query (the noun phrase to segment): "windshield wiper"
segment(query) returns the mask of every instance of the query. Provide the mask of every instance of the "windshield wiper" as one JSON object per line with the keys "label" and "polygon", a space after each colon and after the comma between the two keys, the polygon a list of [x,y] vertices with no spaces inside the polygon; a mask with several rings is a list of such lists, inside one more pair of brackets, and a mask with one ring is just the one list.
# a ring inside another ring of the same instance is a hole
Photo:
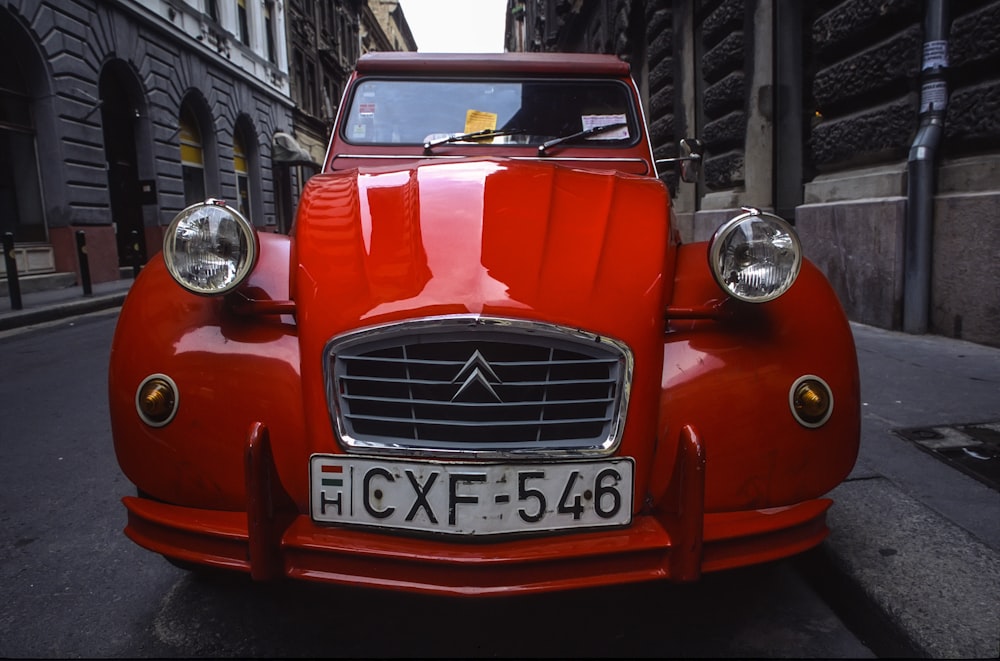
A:
{"label": "windshield wiper", "polygon": [[549,140],[538,146],[538,153],[540,156],[545,155],[547,150],[552,147],[572,140],[602,133],[608,131],[624,128],[628,126],[628,122],[620,122],[611,124],[595,126],[575,133]]}
{"label": "windshield wiper", "polygon": [[445,144],[475,139],[482,139],[515,134],[524,133],[524,129],[484,129],[482,130],[460,134],[425,142],[423,146],[425,153],[429,153],[433,147]]}

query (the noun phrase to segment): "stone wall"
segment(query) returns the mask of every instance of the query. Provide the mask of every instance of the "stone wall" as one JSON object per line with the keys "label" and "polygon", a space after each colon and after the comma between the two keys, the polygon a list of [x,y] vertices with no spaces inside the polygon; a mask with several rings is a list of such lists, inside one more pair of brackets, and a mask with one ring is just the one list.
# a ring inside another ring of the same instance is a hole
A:
{"label": "stone wall", "polygon": [[806,168],[812,176],[805,187],[804,204],[796,209],[796,222],[807,256],[825,272],[852,320],[885,328],[900,328],[903,287],[903,241],[906,213],[905,157],[916,128],[922,37],[920,0],[850,0],[817,3],[806,17],[807,61],[804,89],[808,101],[804,108],[811,114],[805,153]]}
{"label": "stone wall", "polygon": [[941,167],[938,172],[933,247],[930,323],[934,333],[1000,346],[1000,291],[995,284],[1000,281],[1000,166],[1000,1],[988,2],[951,2],[953,17],[950,32],[949,106],[946,118]]}
{"label": "stone wall", "polygon": [[[808,256],[825,270],[852,320],[901,330],[904,265],[903,245],[907,221],[907,157],[919,124],[924,3],[917,0],[847,0],[817,3],[811,18],[809,68],[813,73],[806,83],[815,107],[807,148],[809,174],[805,185],[804,204],[796,209],[796,222]],[[1000,251],[1000,59],[1000,1],[948,2],[951,12],[947,67],[948,105],[936,172],[929,332],[1000,346],[1000,296],[993,285],[1000,276],[996,256]]]}
{"label": "stone wall", "polygon": [[[646,82],[648,99],[647,108],[650,135],[654,151],[654,157],[658,159],[677,157],[677,134],[684,132],[684,120],[675,114],[676,99],[675,78],[674,35],[673,13],[669,2],[645,2],[644,13],[647,75]],[[673,170],[667,170],[664,178],[672,192],[676,194],[678,178]]]}
{"label": "stone wall", "polygon": [[[946,140],[943,153],[946,158],[1000,150],[1000,2],[970,2],[951,2],[953,11],[962,11],[953,18],[950,33],[950,68],[948,77],[951,89],[945,127]],[[995,187],[1000,187],[1000,182],[994,181]]]}
{"label": "stone wall", "polygon": [[812,54],[810,68],[816,72],[807,87],[811,92],[814,114],[808,145],[809,159],[820,172],[905,158],[916,125],[918,101],[916,78],[920,68],[922,40],[920,0],[848,0],[840,3],[818,3],[808,36]]}
{"label": "stone wall", "polygon": [[696,3],[696,28],[700,42],[700,76],[702,84],[702,108],[701,137],[705,143],[704,179],[708,189],[719,190],[743,186],[746,178],[746,158],[745,147],[749,93],[745,49],[746,33],[744,29],[746,10],[743,0],[702,0]]}

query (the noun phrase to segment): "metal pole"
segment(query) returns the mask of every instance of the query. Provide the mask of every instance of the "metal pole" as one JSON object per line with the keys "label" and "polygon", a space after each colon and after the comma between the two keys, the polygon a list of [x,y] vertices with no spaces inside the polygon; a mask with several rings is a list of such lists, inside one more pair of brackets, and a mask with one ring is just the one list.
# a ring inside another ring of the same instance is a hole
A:
{"label": "metal pole", "polygon": [[903,331],[918,334],[926,333],[929,327],[933,241],[935,166],[937,152],[943,133],[948,97],[945,71],[948,65],[948,40],[949,19],[947,0],[927,0],[925,18],[919,129],[910,149],[908,161],[906,225],[904,235]]}
{"label": "metal pole", "polygon": [[2,241],[8,285],[8,291],[11,303],[11,308],[15,310],[23,309],[23,305],[19,282],[19,278],[14,250],[14,241],[12,232],[5,232]]}
{"label": "metal pole", "polygon": [[92,290],[91,277],[87,252],[85,232],[79,229],[75,234],[80,271],[84,295],[92,295]]}
{"label": "metal pole", "polygon": [[134,279],[138,277],[141,268],[140,257],[140,249],[138,237],[138,233],[136,230],[132,230],[130,234],[131,244],[131,257],[133,273],[133,277]]}

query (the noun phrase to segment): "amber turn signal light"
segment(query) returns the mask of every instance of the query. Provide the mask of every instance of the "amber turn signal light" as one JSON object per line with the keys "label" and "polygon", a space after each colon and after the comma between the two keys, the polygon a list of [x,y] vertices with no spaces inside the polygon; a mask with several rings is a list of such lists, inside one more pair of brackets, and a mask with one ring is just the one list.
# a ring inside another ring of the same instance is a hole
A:
{"label": "amber turn signal light", "polygon": [[155,374],[147,377],[137,389],[135,402],[137,411],[141,419],[147,424],[154,427],[164,426],[172,420],[176,412],[178,403],[178,395],[176,385],[171,378],[161,374]]}
{"label": "amber turn signal light", "polygon": [[827,383],[819,377],[812,375],[805,375],[796,380],[790,389],[789,402],[793,415],[799,423],[812,429],[821,426],[829,419],[833,409],[833,395]]}

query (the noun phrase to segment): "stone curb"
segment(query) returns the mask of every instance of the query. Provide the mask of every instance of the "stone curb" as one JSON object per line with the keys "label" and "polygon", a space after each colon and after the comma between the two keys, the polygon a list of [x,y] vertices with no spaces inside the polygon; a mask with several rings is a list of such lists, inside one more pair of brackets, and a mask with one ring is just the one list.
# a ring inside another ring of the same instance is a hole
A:
{"label": "stone curb", "polygon": [[929,658],[1000,658],[1000,554],[971,536],[968,532],[905,494],[885,477],[848,480],[830,493],[835,503],[827,516],[832,534],[824,544],[837,572],[852,582],[908,638],[911,645]]}
{"label": "stone curb", "polygon": [[61,302],[55,305],[11,311],[0,314],[0,331],[7,330],[37,324],[121,306],[128,292],[118,292],[118,293],[79,298]]}

